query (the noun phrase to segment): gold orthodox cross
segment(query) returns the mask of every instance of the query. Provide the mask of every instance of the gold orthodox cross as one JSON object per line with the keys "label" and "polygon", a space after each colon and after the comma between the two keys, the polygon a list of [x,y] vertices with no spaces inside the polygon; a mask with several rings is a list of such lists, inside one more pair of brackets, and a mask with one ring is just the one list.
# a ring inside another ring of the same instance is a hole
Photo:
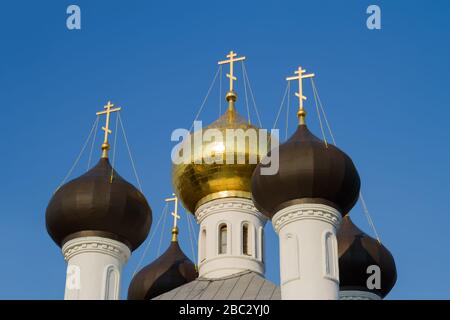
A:
{"label": "gold orthodox cross", "polygon": [[233,81],[237,80],[237,79],[234,75],[234,62],[245,60],[245,57],[242,57],[234,58],[238,55],[232,51],[230,51],[230,53],[225,57],[230,58],[227,60],[219,61],[218,64],[221,65],[230,63],[230,72],[225,75],[230,79],[230,92],[233,92]]}
{"label": "gold orthodox cross", "polygon": [[300,124],[304,124],[305,123],[305,119],[306,113],[303,106],[303,101],[307,99],[303,94],[303,89],[302,80],[307,78],[311,78],[315,76],[315,74],[303,74],[307,71],[306,70],[299,66],[297,70],[298,71],[295,71],[296,76],[287,77],[286,80],[289,81],[294,80],[298,80],[299,91],[294,94],[299,98],[299,110],[297,114],[299,118],[300,122]]}
{"label": "gold orthodox cross", "polygon": [[177,223],[177,219],[178,221],[181,217],[178,214],[178,197],[173,194],[171,194],[175,197],[165,199],[166,202],[169,202],[173,201],[174,203],[174,210],[171,214],[174,218],[172,232],[172,242],[178,241],[177,240],[178,230]]}
{"label": "gold orthodox cross", "polygon": [[104,111],[97,112],[96,114],[97,116],[101,115],[106,114],[106,117],[105,126],[101,128],[105,131],[104,137],[104,141],[102,145],[102,158],[108,158],[109,143],[108,142],[108,135],[112,133],[113,132],[109,129],[110,119],[110,114],[114,112],[120,111],[121,109],[120,107],[114,108],[114,104],[112,104],[109,100],[107,104],[107,105],[104,106]]}

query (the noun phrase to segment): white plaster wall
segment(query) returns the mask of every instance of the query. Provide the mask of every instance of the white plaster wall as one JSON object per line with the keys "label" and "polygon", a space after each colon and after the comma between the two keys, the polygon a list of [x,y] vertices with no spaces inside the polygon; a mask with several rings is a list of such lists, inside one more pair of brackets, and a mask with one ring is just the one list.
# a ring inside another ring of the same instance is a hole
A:
{"label": "white plaster wall", "polygon": [[110,239],[99,237],[84,237],[71,240],[64,244],[62,249],[64,257],[68,264],[67,269],[65,296],[65,300],[115,300],[119,299],[121,275],[123,265],[125,264],[131,254],[130,249],[123,243]]}
{"label": "white plaster wall", "polygon": [[[298,204],[281,210],[275,214],[272,220],[275,231],[279,234],[280,248],[280,271],[281,295],[283,300],[337,300],[339,292],[339,278],[336,230],[341,220],[340,212],[331,207],[318,204]],[[327,247],[325,239],[328,233],[331,237],[331,247]],[[330,267],[327,273],[327,258]]]}
{"label": "white plaster wall", "polygon": [[[257,231],[264,227],[267,220],[265,216],[258,212],[250,199],[242,198],[224,198],[210,201],[199,207],[196,211],[197,222],[200,224],[199,242],[199,275],[203,277],[212,278],[218,278],[247,270],[253,271],[263,275],[265,271],[261,251],[262,246],[261,239],[258,235]],[[219,254],[219,226],[224,223],[227,224],[227,254]],[[242,252],[242,227],[244,223],[248,223],[249,229],[249,237],[250,255],[244,255]],[[202,242],[202,230],[206,230],[206,241]],[[202,249],[205,254],[202,260]]]}

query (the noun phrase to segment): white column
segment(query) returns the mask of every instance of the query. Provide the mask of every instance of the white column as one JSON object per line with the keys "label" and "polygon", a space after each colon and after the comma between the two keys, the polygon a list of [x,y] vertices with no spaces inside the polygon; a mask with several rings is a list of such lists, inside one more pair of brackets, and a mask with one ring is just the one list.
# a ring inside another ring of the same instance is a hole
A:
{"label": "white column", "polygon": [[[257,273],[263,275],[265,271],[263,257],[263,229],[267,221],[266,217],[256,210],[251,199],[230,197],[213,200],[201,205],[196,211],[196,217],[197,221],[200,225],[199,236],[199,276],[209,278],[219,278],[233,274],[249,270]],[[220,227],[226,224],[227,230],[226,249],[224,253],[220,253],[219,247],[220,243]],[[243,253],[243,227],[246,224],[248,228],[248,235],[247,239],[248,251]]]}
{"label": "white column", "polygon": [[73,239],[67,242],[63,245],[62,250],[64,257],[68,264],[67,271],[65,294],[65,300],[118,300],[119,298],[122,267],[127,261],[131,254],[130,249],[123,243],[111,239],[100,237],[91,236]]}
{"label": "white column", "polygon": [[374,293],[364,291],[354,290],[347,290],[343,291],[340,291],[339,295],[339,299],[342,300],[381,300],[380,296]]}
{"label": "white column", "polygon": [[339,292],[339,276],[336,231],[342,218],[340,213],[334,208],[319,204],[297,204],[281,210],[273,216],[272,221],[275,230],[279,236],[280,250],[280,270],[281,296],[283,300],[337,300]]}

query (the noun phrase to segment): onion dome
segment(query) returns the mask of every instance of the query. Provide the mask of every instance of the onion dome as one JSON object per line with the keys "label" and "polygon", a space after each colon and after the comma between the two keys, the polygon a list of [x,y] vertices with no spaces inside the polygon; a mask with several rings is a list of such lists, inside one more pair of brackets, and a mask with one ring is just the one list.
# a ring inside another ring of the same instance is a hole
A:
{"label": "onion dome", "polygon": [[[214,199],[230,197],[242,197],[251,199],[251,176],[261,157],[255,144],[245,143],[245,139],[237,139],[237,143],[233,142],[227,144],[227,129],[256,130],[256,126],[252,125],[235,110],[236,93],[229,91],[226,97],[229,104],[228,108],[222,116],[207,127],[195,132],[186,138],[192,147],[189,158],[181,164],[174,164],[172,171],[172,180],[175,192],[182,202],[185,208],[192,213],[202,204]],[[201,136],[209,129],[221,134],[222,141],[211,139],[213,141],[204,141]],[[234,159],[234,163],[227,163],[226,159]],[[183,142],[181,148],[187,145]],[[231,151],[227,146],[232,145]],[[222,164],[218,159],[223,159]],[[238,161],[245,158],[245,161]]]}
{"label": "onion dome", "polygon": [[262,164],[258,164],[253,174],[252,181],[252,195],[255,206],[263,213],[270,218],[281,209],[295,204],[308,203],[324,204],[335,208],[343,215],[351,209],[357,201],[360,188],[360,179],[357,171],[350,157],[333,145],[327,144],[312,134],[304,123],[299,125],[295,133],[284,143],[278,147],[279,157],[279,171],[273,175],[261,175]]}
{"label": "onion dome", "polygon": [[107,157],[102,157],[96,166],[81,176],[60,187],[54,194],[49,203],[46,212],[46,225],[48,232],[57,245],[61,246],[70,239],[85,236],[99,236],[109,238],[123,242],[132,250],[136,249],[146,238],[149,232],[152,220],[151,210],[143,194],[131,184],[122,178],[111,166]]}
{"label": "onion dome", "polygon": [[299,67],[294,76],[286,78],[287,81],[298,80],[299,91],[295,93],[299,101],[299,108],[297,114],[300,123],[295,133],[284,143],[269,152],[269,156],[273,151],[277,151],[279,155],[279,171],[273,175],[262,175],[261,168],[267,166],[259,163],[252,176],[252,191],[253,201],[256,207],[269,218],[271,219],[276,212],[292,205],[306,203],[327,205],[335,208],[343,215],[351,209],[357,201],[360,188],[360,179],[357,171],[350,157],[333,145],[327,144],[312,134],[308,129],[305,122],[306,112],[302,104],[306,98],[303,94],[302,80],[306,78],[312,78],[315,74],[305,74],[306,70]]}
{"label": "onion dome", "polygon": [[[389,293],[396,283],[397,277],[396,267],[394,259],[388,249],[376,240],[372,238],[359,229],[351,220],[349,216],[345,216],[337,234],[339,260],[340,291],[364,291],[373,293],[383,298]],[[367,272],[367,268],[373,265],[380,267],[381,276],[380,289],[368,289],[367,284],[367,279],[373,273]]]}
{"label": "onion dome", "polygon": [[138,272],[133,278],[129,287],[128,294],[128,300],[149,300],[162,294],[194,280],[198,277],[198,273],[194,264],[183,252],[178,243],[176,235],[178,231],[176,227],[172,231],[173,236],[171,244],[165,252],[157,259]]}

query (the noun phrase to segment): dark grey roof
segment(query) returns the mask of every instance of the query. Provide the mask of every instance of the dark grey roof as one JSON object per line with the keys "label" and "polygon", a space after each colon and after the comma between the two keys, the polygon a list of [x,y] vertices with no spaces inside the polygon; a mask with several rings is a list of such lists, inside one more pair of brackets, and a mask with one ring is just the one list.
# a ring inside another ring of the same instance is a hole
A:
{"label": "dark grey roof", "polygon": [[229,276],[217,279],[199,278],[195,280],[156,297],[153,300],[281,300],[280,288],[257,273],[249,271],[246,271]]}

